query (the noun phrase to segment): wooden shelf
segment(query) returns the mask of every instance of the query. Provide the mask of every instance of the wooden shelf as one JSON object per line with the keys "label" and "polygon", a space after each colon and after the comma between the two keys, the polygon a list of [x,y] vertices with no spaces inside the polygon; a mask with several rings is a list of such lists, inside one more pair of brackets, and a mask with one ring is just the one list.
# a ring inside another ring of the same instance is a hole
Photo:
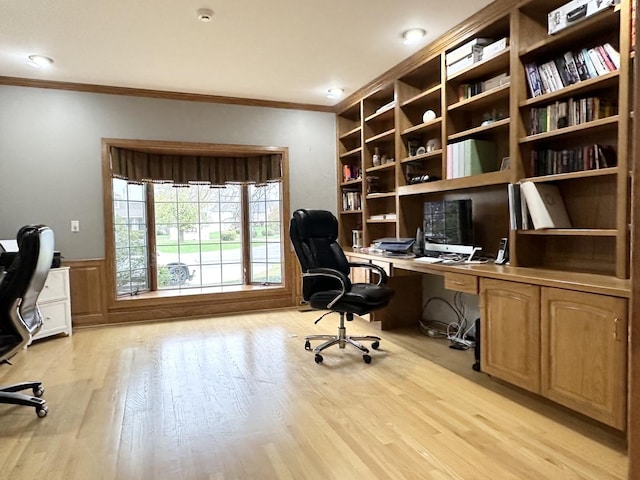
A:
{"label": "wooden shelf", "polygon": [[577,133],[587,134],[593,130],[603,128],[615,128],[616,125],[619,119],[619,115],[614,115],[609,117],[579,124],[574,126],[566,127],[538,134],[528,136],[520,139],[520,144],[535,142],[569,135]]}
{"label": "wooden shelf", "polygon": [[511,84],[507,83],[477,95],[475,95],[469,98],[458,102],[449,106],[447,111],[462,111],[479,108],[489,105],[501,99],[509,97],[510,85]]}
{"label": "wooden shelf", "polygon": [[386,224],[395,223],[398,221],[395,219],[372,219],[370,218],[366,220],[367,223],[376,224],[374,223],[382,224]]}
{"label": "wooden shelf", "polygon": [[401,132],[401,135],[406,135],[408,134],[421,132],[437,128],[442,123],[442,117],[438,117],[433,120],[416,125],[408,128]]}
{"label": "wooden shelf", "polygon": [[428,102],[430,100],[434,100],[438,98],[441,93],[442,85],[437,85],[418,94],[402,102],[400,106],[403,107],[417,105]]}
{"label": "wooden shelf", "polygon": [[368,194],[366,195],[366,199],[369,200],[383,198],[395,197],[397,192],[393,191],[391,192],[380,192]]}
{"label": "wooden shelf", "polygon": [[446,191],[468,189],[510,183],[511,175],[511,171],[505,170],[458,178],[403,186],[398,188],[398,195],[403,196],[416,195]]}
{"label": "wooden shelf", "polygon": [[394,109],[395,105],[388,107],[383,110],[378,111],[372,114],[365,118],[365,123],[369,123],[388,120],[392,120],[394,116]]}
{"label": "wooden shelf", "polygon": [[358,209],[359,210],[344,210],[340,211],[340,214],[343,215],[347,215],[362,214],[362,210]]}
{"label": "wooden shelf", "polygon": [[340,140],[344,140],[359,136],[360,132],[361,132],[363,127],[359,126],[347,132],[340,135],[339,138]]}
{"label": "wooden shelf", "polygon": [[362,147],[358,147],[354,149],[341,154],[340,153],[340,158],[343,159],[350,157],[355,156],[361,153],[362,151]]}
{"label": "wooden shelf", "polygon": [[589,92],[594,90],[612,87],[618,83],[619,79],[619,71],[614,71],[603,75],[579,82],[556,91],[530,98],[525,101],[520,103],[520,107],[528,107],[540,104],[548,103],[555,100]]}
{"label": "wooden shelf", "polygon": [[370,167],[366,169],[366,172],[369,173],[384,170],[394,169],[395,167],[395,161],[376,166]]}
{"label": "wooden shelf", "polygon": [[564,236],[587,237],[617,237],[617,230],[613,229],[587,229],[573,228],[571,229],[552,229],[530,230],[518,230],[516,234],[523,235],[554,236]]}
{"label": "wooden shelf", "polygon": [[592,177],[614,175],[619,173],[618,167],[609,167],[611,168],[596,169],[564,173],[544,176],[530,177],[521,180],[523,181],[538,182],[550,182]]}
{"label": "wooden shelf", "polygon": [[452,140],[461,139],[472,136],[477,134],[486,133],[503,128],[509,127],[510,122],[510,118],[506,118],[494,122],[484,126],[481,126],[470,129],[454,134],[448,136],[448,140]]}
{"label": "wooden shelf", "polygon": [[366,139],[365,138],[365,143],[380,142],[380,141],[389,140],[393,140],[395,132],[395,129],[391,129],[386,131]]}
{"label": "wooden shelf", "polygon": [[359,185],[362,183],[362,179],[354,179],[356,180],[351,180],[344,182],[343,182],[339,185],[342,187]]}
{"label": "wooden shelf", "polygon": [[420,161],[443,156],[442,155],[443,151],[442,148],[434,151],[402,159],[401,162],[403,164],[407,163]]}
{"label": "wooden shelf", "polygon": [[461,83],[468,79],[479,78],[501,70],[507,70],[509,67],[510,46],[506,48],[491,58],[476,63],[452,75],[447,77],[447,81],[453,81]]}
{"label": "wooden shelf", "polygon": [[595,36],[595,33],[613,31],[619,28],[620,19],[619,10],[613,8],[595,15],[544,39],[519,52],[520,56],[528,58],[533,57],[543,57],[548,53],[559,51],[574,45],[585,43],[584,41],[580,41],[581,34],[591,37]]}

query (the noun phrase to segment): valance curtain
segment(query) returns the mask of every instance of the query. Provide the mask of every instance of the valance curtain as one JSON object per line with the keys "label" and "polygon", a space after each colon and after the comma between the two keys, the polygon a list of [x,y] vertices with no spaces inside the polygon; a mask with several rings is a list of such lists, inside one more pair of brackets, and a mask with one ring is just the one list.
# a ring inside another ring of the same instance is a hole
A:
{"label": "valance curtain", "polygon": [[281,180],[282,174],[282,154],[273,154],[235,157],[223,156],[218,157],[213,156],[172,155],[149,153],[136,151],[115,147],[111,147],[111,170],[113,178],[121,178],[133,183],[149,182],[156,183],[173,183],[177,185],[202,184],[209,184],[213,186],[223,186],[228,183],[254,183],[259,186],[271,181]]}

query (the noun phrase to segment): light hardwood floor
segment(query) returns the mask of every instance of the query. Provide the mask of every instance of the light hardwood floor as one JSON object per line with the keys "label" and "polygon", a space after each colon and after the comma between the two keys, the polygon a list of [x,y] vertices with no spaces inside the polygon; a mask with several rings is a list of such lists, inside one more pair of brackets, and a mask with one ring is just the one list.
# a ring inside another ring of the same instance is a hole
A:
{"label": "light hardwood floor", "polygon": [[[204,319],[75,330],[73,336],[40,341],[14,358],[14,366],[0,366],[0,385],[35,378],[44,381],[50,414],[40,420],[31,408],[0,405],[0,477],[15,479],[385,479],[456,479],[460,480],[587,479],[600,480],[625,478],[627,463],[622,437],[541,401],[490,380],[471,370],[472,353],[449,350],[444,342],[426,338],[413,329],[381,333],[383,343],[368,366],[354,349],[328,349],[323,366],[314,364],[313,353],[303,350],[304,334],[335,332],[338,316],[329,316],[314,326],[317,313],[289,310]],[[369,333],[377,331],[360,318],[346,325],[349,333]],[[448,363],[460,375],[440,365]]]}

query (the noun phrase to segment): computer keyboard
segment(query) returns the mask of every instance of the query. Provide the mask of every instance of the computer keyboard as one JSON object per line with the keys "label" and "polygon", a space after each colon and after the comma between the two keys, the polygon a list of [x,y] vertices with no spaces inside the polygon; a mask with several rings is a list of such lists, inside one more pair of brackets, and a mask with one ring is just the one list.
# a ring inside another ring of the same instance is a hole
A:
{"label": "computer keyboard", "polygon": [[415,261],[427,263],[439,263],[443,261],[443,259],[439,257],[435,257],[425,256],[424,257],[420,257],[415,259]]}

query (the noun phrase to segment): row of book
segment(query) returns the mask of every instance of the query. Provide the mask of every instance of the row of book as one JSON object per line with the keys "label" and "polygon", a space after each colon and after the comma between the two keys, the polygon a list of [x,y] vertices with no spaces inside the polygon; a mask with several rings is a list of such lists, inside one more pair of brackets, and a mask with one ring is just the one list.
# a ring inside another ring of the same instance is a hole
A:
{"label": "row of book", "polygon": [[580,81],[587,80],[620,69],[620,54],[609,42],[605,44],[591,48],[585,48],[574,52],[570,51],[559,57],[541,64],[529,63],[525,64],[527,82],[532,97],[556,91]]}
{"label": "row of book", "polygon": [[531,176],[541,176],[581,171],[615,167],[617,164],[617,155],[614,147],[610,145],[593,144],[577,148],[571,149],[553,150],[549,149],[541,150],[533,150],[531,153],[531,163],[530,168]]}
{"label": "row of book", "polygon": [[472,83],[464,83],[460,85],[458,90],[459,102],[485,92],[502,85],[508,84],[510,81],[510,76],[506,73],[502,73],[483,81]]}
{"label": "row of book", "polygon": [[539,108],[531,108],[530,113],[530,125],[529,134],[533,135],[583,123],[611,116],[617,114],[617,105],[610,99],[598,97],[587,97],[585,98],[571,98],[566,101],[556,101],[555,103]]}
{"label": "row of book", "polygon": [[343,165],[343,181],[345,182],[355,180],[362,178],[362,173],[360,165],[347,164],[349,165]]}
{"label": "row of book", "polygon": [[342,191],[342,207],[344,211],[359,210],[362,208],[362,197],[360,191]]}
{"label": "row of book", "polygon": [[446,178],[458,178],[497,170],[497,161],[496,146],[493,142],[475,139],[469,139],[447,145]]}
{"label": "row of book", "polygon": [[508,184],[508,200],[510,220],[510,229],[519,230],[559,228],[571,228],[572,224],[558,186],[553,184],[528,182]]}

